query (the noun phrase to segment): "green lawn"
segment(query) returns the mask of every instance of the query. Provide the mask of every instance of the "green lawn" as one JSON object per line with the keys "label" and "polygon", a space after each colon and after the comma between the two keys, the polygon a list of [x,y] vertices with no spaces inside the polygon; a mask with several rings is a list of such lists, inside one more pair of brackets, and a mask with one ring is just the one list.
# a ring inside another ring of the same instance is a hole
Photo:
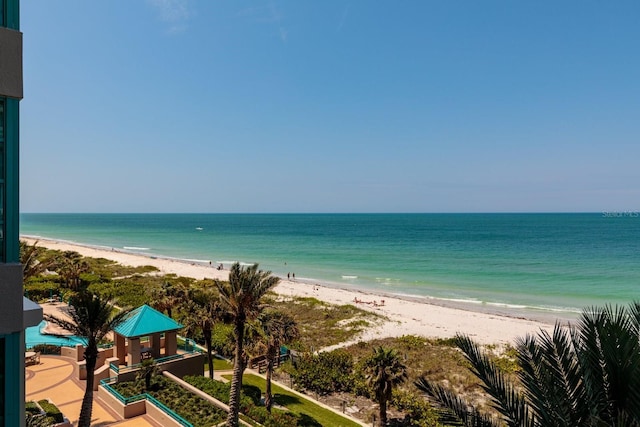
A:
{"label": "green lawn", "polygon": [[[214,358],[214,372],[217,371],[221,371],[232,370],[234,365],[230,362],[226,360],[222,359]],[[204,372],[208,372],[209,368],[209,364],[205,361],[204,368]],[[205,359],[206,361],[206,356]]]}
{"label": "green lawn", "polygon": [[[273,383],[272,384],[272,392],[275,398],[277,404],[285,407],[292,412],[298,414],[306,414],[314,419],[324,426],[334,426],[357,427],[360,425],[318,405],[311,400],[301,397],[284,389]],[[259,387],[264,394],[265,388],[265,379],[256,375],[246,374],[243,377],[243,384],[253,385]],[[223,376],[231,381],[231,375],[225,376]]]}

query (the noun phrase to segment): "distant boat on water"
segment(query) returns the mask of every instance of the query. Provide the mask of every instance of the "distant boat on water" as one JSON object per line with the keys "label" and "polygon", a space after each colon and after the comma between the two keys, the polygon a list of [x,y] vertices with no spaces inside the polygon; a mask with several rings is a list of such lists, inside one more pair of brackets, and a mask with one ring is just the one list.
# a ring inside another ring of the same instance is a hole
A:
{"label": "distant boat on water", "polygon": [[201,231],[204,229],[201,227],[196,227],[196,230]]}

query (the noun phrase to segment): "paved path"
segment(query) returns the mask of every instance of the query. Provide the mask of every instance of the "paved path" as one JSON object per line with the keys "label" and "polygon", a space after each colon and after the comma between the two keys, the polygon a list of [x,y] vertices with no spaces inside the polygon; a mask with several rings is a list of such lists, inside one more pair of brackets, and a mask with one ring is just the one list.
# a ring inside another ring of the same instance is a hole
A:
{"label": "paved path", "polygon": [[[25,374],[26,382],[26,401],[48,399],[53,402],[70,421],[73,425],[77,425],[86,383],[77,379],[77,375],[74,375],[74,367],[71,359],[58,356],[40,356],[40,364],[27,366]],[[94,396],[91,426],[96,427],[110,426],[127,427],[162,427],[146,415],[126,420],[121,419],[98,399]]]}

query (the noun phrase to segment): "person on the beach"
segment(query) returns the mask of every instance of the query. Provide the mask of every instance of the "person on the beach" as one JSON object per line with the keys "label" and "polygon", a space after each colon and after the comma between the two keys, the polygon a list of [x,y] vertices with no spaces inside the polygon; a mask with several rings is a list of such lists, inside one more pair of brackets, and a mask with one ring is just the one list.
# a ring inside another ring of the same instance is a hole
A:
{"label": "person on the beach", "polygon": [[290,273],[287,274],[287,279],[290,280]]}

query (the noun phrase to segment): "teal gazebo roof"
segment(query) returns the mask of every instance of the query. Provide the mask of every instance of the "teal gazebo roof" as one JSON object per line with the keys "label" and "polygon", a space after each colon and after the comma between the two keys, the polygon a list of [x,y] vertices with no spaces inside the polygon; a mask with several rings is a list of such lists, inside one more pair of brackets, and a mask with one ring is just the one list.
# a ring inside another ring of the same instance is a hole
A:
{"label": "teal gazebo roof", "polygon": [[114,328],[114,332],[127,338],[131,338],[171,331],[175,331],[180,329],[184,326],[169,317],[152,308],[145,304],[135,309],[126,317],[124,321]]}

